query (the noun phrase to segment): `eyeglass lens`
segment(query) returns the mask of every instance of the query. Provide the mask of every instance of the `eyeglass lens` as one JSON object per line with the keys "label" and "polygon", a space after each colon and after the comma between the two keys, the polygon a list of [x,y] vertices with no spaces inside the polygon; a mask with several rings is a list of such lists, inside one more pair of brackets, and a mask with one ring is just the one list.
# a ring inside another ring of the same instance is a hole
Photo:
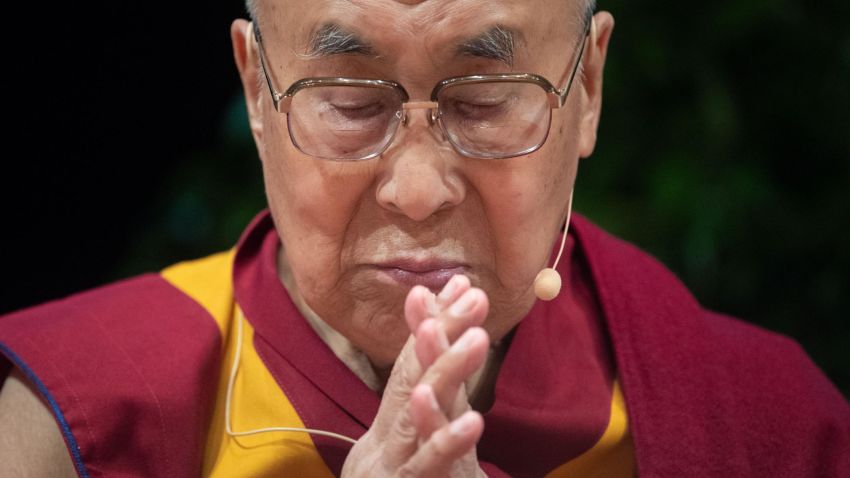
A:
{"label": "eyeglass lens", "polygon": [[306,154],[326,159],[356,160],[371,157],[384,149],[392,138],[402,117],[401,112],[402,97],[398,90],[360,86],[317,86],[300,90],[293,96],[288,119],[290,134],[295,145]]}
{"label": "eyeglass lens", "polygon": [[[546,91],[537,84],[520,82],[481,82],[446,86],[438,94],[439,120],[449,141],[464,155],[485,158],[501,158],[525,154],[539,147],[545,140],[548,133],[551,111]],[[367,159],[381,153],[393,139],[403,116],[401,94],[397,89],[347,85],[343,86],[319,86],[302,89],[293,96],[288,118],[290,134],[295,145],[306,154],[325,159],[350,160]]]}
{"label": "eyeglass lens", "polygon": [[438,95],[442,125],[449,139],[463,154],[484,158],[501,158],[523,154],[539,147],[547,137],[551,112],[546,91],[537,84],[521,82],[491,82],[453,85],[445,88]]}

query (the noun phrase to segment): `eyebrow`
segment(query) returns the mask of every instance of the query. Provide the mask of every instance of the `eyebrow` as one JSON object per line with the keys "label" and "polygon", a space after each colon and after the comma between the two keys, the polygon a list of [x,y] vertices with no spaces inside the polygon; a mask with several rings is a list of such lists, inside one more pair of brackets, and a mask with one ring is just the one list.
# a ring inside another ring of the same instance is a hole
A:
{"label": "eyebrow", "polygon": [[323,25],[310,36],[306,56],[318,58],[344,54],[360,54],[372,56],[376,56],[374,49],[366,41],[362,39],[356,34],[335,23],[328,23]]}
{"label": "eyebrow", "polygon": [[511,29],[502,25],[496,25],[475,37],[466,40],[458,46],[457,51],[459,55],[483,58],[503,62],[512,67],[514,61],[516,33]]}
{"label": "eyebrow", "polygon": [[[336,55],[357,54],[378,57],[376,50],[365,40],[355,33],[336,23],[325,23],[309,36],[307,51],[304,56],[315,58],[327,57]],[[509,66],[513,65],[515,54],[516,39],[521,36],[511,29],[503,25],[496,25],[476,36],[465,40],[456,47],[455,53],[460,56],[476,57],[503,62]]]}

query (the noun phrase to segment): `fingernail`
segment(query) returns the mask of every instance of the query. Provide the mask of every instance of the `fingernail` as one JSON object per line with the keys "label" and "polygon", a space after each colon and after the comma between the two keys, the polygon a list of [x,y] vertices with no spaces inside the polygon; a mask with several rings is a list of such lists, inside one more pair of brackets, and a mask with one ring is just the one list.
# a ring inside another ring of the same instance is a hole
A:
{"label": "fingernail", "polygon": [[469,312],[476,304],[478,300],[477,295],[472,289],[467,291],[450,307],[449,312],[452,316],[458,317]]}
{"label": "fingernail", "polygon": [[454,294],[458,287],[458,275],[453,275],[438,296],[438,300],[441,302],[444,302],[450,298]]}
{"label": "fingernail", "polygon": [[450,434],[455,436],[459,436],[467,434],[471,429],[473,425],[473,414],[467,413],[462,416],[451,423],[449,430]]}

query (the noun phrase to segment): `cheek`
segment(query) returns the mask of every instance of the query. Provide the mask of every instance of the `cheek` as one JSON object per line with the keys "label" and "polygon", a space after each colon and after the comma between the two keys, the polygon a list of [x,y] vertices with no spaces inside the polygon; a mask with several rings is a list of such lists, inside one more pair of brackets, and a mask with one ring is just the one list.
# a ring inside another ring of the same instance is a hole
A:
{"label": "cheek", "polygon": [[266,150],[263,166],[267,199],[288,258],[300,289],[311,294],[322,294],[338,280],[345,235],[359,204],[367,193],[371,182],[368,166],[351,163],[338,163],[316,159],[300,153],[289,140],[284,117],[272,127],[265,146]]}
{"label": "cheek", "polygon": [[549,267],[548,260],[566,213],[567,205],[575,177],[578,159],[575,135],[568,135],[560,132],[568,128],[553,119],[552,130],[544,147],[529,156],[512,160],[477,176],[476,188],[480,191],[482,202],[492,230],[496,275],[512,299],[528,293],[535,277],[541,268]]}

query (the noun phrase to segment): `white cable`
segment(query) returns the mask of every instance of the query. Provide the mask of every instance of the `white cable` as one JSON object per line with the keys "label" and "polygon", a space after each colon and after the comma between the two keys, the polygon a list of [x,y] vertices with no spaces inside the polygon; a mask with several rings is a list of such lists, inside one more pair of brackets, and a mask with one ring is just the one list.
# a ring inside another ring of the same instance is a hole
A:
{"label": "white cable", "polygon": [[237,306],[237,342],[234,359],[230,374],[226,393],[225,414],[225,422],[226,432],[229,436],[234,437],[253,435],[264,433],[277,432],[290,432],[305,433],[324,436],[341,440],[352,444],[356,444],[356,440],[346,436],[327,431],[315,429],[291,427],[273,427],[242,431],[234,432],[231,427],[231,411],[232,393],[235,380],[241,358],[241,352],[243,336],[243,324],[244,316],[241,310]]}
{"label": "white cable", "polygon": [[551,269],[556,269],[564,250],[567,236],[567,233],[569,229],[573,198],[574,188],[570,193],[568,204],[568,211],[565,224],[564,231],[558,254]]}

